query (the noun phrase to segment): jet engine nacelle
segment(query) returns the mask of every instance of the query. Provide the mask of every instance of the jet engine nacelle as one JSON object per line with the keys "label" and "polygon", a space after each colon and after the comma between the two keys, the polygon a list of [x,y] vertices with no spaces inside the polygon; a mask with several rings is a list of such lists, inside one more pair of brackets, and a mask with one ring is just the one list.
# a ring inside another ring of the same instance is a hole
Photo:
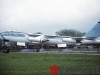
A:
{"label": "jet engine nacelle", "polygon": [[93,40],[84,39],[80,42],[82,42],[82,44],[92,44],[96,42]]}
{"label": "jet engine nacelle", "polygon": [[40,42],[42,40],[38,37],[29,37],[28,40],[34,42]]}
{"label": "jet engine nacelle", "polygon": [[62,38],[63,42],[65,42],[76,43],[76,41],[74,39],[70,38]]}

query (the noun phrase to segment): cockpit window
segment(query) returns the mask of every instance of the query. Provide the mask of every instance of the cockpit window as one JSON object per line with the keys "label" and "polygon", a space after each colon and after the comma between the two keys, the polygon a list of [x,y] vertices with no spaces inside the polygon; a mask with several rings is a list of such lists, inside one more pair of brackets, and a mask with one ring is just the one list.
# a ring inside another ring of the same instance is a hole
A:
{"label": "cockpit window", "polygon": [[19,32],[2,32],[2,35],[5,36],[10,36],[21,37],[25,37],[27,35],[25,33]]}

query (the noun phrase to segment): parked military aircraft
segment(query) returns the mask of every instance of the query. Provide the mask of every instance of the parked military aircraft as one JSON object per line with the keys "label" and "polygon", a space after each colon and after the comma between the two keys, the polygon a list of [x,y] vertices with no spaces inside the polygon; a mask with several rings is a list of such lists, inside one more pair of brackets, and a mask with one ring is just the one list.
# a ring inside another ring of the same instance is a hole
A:
{"label": "parked military aircraft", "polygon": [[66,47],[68,45],[73,45],[77,42],[75,40],[68,36],[69,37],[65,36],[67,37],[59,36],[54,36],[39,34],[30,34],[21,32],[11,31],[7,31],[5,32],[1,32],[0,35],[0,39],[4,41],[5,42],[14,41],[12,42],[17,42],[17,45],[20,45],[25,46],[25,43],[29,43],[37,45],[41,46],[40,45],[42,46],[40,47],[38,48],[43,48],[44,45],[57,45],[59,47]]}
{"label": "parked military aircraft", "polygon": [[81,43],[81,45],[89,45],[99,47],[100,45],[100,22],[98,22],[85,36],[81,37],[77,37],[75,38],[77,43]]}
{"label": "parked military aircraft", "polygon": [[[79,43],[87,45],[100,46],[100,31],[99,33],[100,29],[100,22],[99,22],[94,26],[96,27],[92,27],[94,28],[90,30],[85,36],[81,37],[77,37],[63,36],[53,36],[49,35],[37,34],[30,34],[21,32],[11,31],[1,32],[0,35],[0,39],[4,41],[5,42],[13,41],[18,43],[17,44],[17,45],[21,45],[25,46],[25,43],[29,43],[33,44],[38,45],[38,46],[37,45],[38,49],[43,48],[43,46],[48,45],[57,45],[59,47],[63,47],[72,46],[76,44],[77,43]],[[41,44],[41,47],[38,47],[40,46]]]}

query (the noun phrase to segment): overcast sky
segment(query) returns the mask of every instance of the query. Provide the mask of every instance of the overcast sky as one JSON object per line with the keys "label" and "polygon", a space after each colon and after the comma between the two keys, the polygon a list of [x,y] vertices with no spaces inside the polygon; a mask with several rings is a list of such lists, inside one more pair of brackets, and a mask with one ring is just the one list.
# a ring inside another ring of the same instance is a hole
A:
{"label": "overcast sky", "polygon": [[85,32],[89,31],[99,20],[100,22],[100,0],[0,0],[0,33],[1,31],[12,30],[16,30],[18,31],[32,33],[41,32],[45,34],[55,34],[55,32],[60,30],[63,29],[76,29],[80,31]]}

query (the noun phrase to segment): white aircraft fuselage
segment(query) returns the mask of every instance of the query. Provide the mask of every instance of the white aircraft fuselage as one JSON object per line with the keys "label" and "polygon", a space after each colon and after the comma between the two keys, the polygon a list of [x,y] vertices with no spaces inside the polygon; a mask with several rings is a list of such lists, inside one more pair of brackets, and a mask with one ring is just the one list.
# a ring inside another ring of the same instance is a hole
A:
{"label": "white aircraft fuselage", "polygon": [[[69,45],[74,44],[77,42],[71,38],[63,38],[59,36],[53,36],[43,35],[39,35],[35,37],[31,36],[30,37],[27,33],[17,32],[10,31],[8,32],[4,32],[0,33],[0,39],[3,40],[5,39],[10,41],[19,42],[31,43],[36,44],[41,44],[42,43],[46,45],[50,45],[63,44],[68,44]],[[34,35],[34,34],[33,33],[33,35]]]}
{"label": "white aircraft fuselage", "polygon": [[93,39],[84,39],[81,41],[83,45],[84,44],[91,44],[89,45],[96,44],[100,44],[100,37]]}

